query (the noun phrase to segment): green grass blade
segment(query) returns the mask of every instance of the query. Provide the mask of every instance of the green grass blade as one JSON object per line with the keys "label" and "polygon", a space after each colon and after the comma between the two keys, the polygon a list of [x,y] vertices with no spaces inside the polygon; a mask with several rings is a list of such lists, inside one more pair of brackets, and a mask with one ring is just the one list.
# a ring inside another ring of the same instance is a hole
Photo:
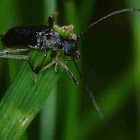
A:
{"label": "green grass blade", "polygon": [[[52,1],[47,0],[43,0],[43,16],[44,14],[43,19],[44,23],[46,23],[49,22],[47,20],[49,15],[50,16],[53,12],[57,12],[56,9],[56,0],[50,0]],[[46,22],[46,21],[47,21],[47,22]]]}
{"label": "green grass blade", "polygon": [[[95,11],[95,0],[89,0],[88,2],[84,0],[83,0],[78,4],[80,4],[79,8],[80,14],[79,12],[80,18],[80,20],[83,22],[80,22],[80,26],[83,27],[87,26],[87,23],[90,24],[92,19],[92,18],[91,19],[90,21],[89,17],[94,17],[93,16],[93,12]],[[82,20],[83,18],[84,16],[84,20]]]}
{"label": "green grass blade", "polygon": [[51,92],[51,93],[44,105],[41,111],[40,116],[40,140],[44,140],[49,139],[53,140],[54,138],[55,127],[56,121],[55,122],[56,118],[56,100],[57,86],[55,86]]}
{"label": "green grass blade", "polygon": [[[38,77],[37,81],[34,86],[31,85],[33,76],[29,66],[27,62],[24,62],[16,77],[9,88],[8,89],[5,95],[0,104],[0,133],[0,139],[19,139],[23,134],[26,129],[32,120],[35,116],[40,110],[42,106],[45,102],[48,96],[55,85],[58,79],[61,74],[62,71],[60,67],[59,74],[59,75],[56,75],[54,71],[54,67],[53,66],[49,69],[39,74]],[[37,60],[42,58],[42,53],[45,54],[42,52],[33,52],[33,56],[32,59],[36,62],[35,65],[37,65]]]}
{"label": "green grass blade", "polygon": [[22,137],[21,140],[28,140],[28,135],[26,131],[25,132]]}

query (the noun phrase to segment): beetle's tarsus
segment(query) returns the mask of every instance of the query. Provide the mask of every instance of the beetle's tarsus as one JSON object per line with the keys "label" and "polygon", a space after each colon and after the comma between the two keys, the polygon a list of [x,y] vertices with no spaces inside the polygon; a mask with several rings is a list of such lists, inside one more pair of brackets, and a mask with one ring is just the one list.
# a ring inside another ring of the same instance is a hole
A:
{"label": "beetle's tarsus", "polygon": [[34,72],[33,74],[33,79],[32,84],[33,86],[36,82],[37,80],[37,76]]}

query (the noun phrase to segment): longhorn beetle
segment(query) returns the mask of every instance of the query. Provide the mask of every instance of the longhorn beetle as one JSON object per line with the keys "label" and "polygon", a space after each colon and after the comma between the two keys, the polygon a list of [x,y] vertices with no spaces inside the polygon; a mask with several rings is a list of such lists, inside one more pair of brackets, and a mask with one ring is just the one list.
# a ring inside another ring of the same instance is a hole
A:
{"label": "longhorn beetle", "polygon": [[[15,49],[9,49],[1,51],[0,52],[0,57],[4,58],[8,58],[23,59],[28,60],[30,66],[32,71],[33,71],[33,83],[36,82],[36,75],[41,72],[48,68],[52,65],[55,64],[55,69],[57,73],[58,69],[58,64],[62,66],[69,74],[76,85],[77,85],[77,81],[67,66],[62,63],[62,62],[66,62],[73,61],[79,74],[82,81],[95,107],[100,115],[101,119],[103,116],[98,106],[97,105],[93,95],[92,94],[80,71],[76,62],[78,59],[80,54],[77,47],[79,40],[84,33],[91,28],[96,24],[105,19],[114,15],[128,11],[140,11],[140,9],[130,8],[126,9],[124,9],[117,11],[111,13],[101,18],[90,25],[76,37],[75,33],[73,31],[73,27],[72,25],[68,26],[64,26],[60,27],[56,25],[57,26],[53,26],[53,22],[54,18],[59,14],[57,12],[53,13],[48,19],[48,27],[47,25],[39,26],[21,26],[12,28],[7,31],[6,34],[0,36],[0,39],[5,47],[12,48],[17,48]],[[8,54],[14,53],[31,50],[30,49],[44,50],[45,54],[43,58],[36,68],[34,69],[31,61],[29,56],[27,55],[10,55]],[[51,62],[43,68],[42,67],[43,64],[46,58],[47,54],[50,49],[52,52],[51,54],[52,62]],[[61,58],[63,56],[68,56],[71,58],[64,60],[60,60],[60,56]],[[57,55],[58,50],[60,50],[62,54]]]}

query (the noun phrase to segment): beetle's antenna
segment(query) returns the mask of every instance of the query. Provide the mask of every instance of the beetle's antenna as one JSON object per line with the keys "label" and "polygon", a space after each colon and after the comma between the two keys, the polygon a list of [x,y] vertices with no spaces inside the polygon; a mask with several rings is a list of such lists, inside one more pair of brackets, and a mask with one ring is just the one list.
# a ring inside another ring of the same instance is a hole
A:
{"label": "beetle's antenna", "polygon": [[103,116],[95,100],[93,95],[92,94],[92,93],[84,79],[80,71],[76,62],[74,58],[72,58],[78,72],[80,76],[81,80],[82,80],[85,87],[93,103],[93,104],[100,115],[101,118],[103,118]]}
{"label": "beetle's antenna", "polygon": [[118,11],[113,12],[105,16],[94,22],[90,25],[83,31],[77,36],[76,42],[78,43],[78,42],[80,38],[85,32],[91,28],[96,24],[105,19],[107,19],[107,18],[117,14],[129,11],[140,11],[140,9],[130,8],[126,9],[122,9]]}

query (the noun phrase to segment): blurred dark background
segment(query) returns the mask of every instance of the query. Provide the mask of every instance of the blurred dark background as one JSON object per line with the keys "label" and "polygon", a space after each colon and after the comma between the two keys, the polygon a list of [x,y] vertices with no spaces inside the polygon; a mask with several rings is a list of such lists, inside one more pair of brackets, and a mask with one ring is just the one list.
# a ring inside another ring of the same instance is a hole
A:
{"label": "blurred dark background", "polygon": [[[109,140],[113,139],[116,140],[139,140],[139,105],[140,95],[139,97],[140,89],[139,83],[140,75],[139,54],[140,38],[140,13],[136,12],[124,12],[126,13],[119,14],[109,18],[96,25],[82,36],[78,45],[81,55],[78,64],[82,73],[83,73],[85,79],[93,93],[97,103],[105,117],[101,119],[93,105],[81,81],[73,63],[69,64],[68,65],[80,83],[77,89],[68,75],[65,71],[64,71],[43,108],[30,125],[28,131],[25,135],[24,139],[45,140],[51,140],[55,139],[60,140],[102,140],[100,139]],[[24,25],[41,25],[47,23],[47,18],[53,11],[58,11],[59,13],[57,20],[57,25],[64,25],[73,24],[75,27],[74,31],[78,34],[85,29],[88,25],[111,12],[126,8],[140,8],[140,0],[97,0],[59,0],[55,1],[39,0],[34,1],[32,0],[15,0],[11,1],[5,0],[0,0],[0,34],[4,33],[9,29],[15,26]],[[20,69],[19,63],[22,64],[22,61],[6,60],[0,60],[0,78],[2,79],[0,92],[1,96],[5,93],[10,83],[16,74],[16,70]],[[0,49],[3,49],[2,44]]]}

